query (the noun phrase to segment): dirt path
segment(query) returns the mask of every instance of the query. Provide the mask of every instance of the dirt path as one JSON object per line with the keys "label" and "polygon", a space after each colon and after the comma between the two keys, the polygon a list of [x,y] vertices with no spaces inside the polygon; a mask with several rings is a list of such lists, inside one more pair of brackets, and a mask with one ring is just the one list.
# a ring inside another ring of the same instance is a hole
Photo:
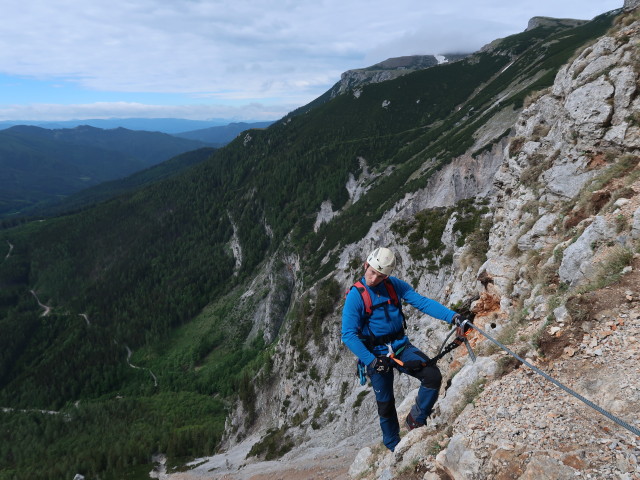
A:
{"label": "dirt path", "polygon": [[158,387],[158,383],[157,378],[153,372],[149,369],[148,369],[134,365],[130,362],[130,359],[133,353],[129,347],[125,345],[125,347],[127,351],[127,362],[130,367],[136,369],[147,370],[150,374],[154,381],[154,386]]}
{"label": "dirt path", "polygon": [[40,315],[43,317],[48,316],[51,311],[51,307],[48,306],[41,303],[35,291],[34,290],[30,290],[31,294],[33,295],[37,302],[40,307],[44,309],[44,312]]}

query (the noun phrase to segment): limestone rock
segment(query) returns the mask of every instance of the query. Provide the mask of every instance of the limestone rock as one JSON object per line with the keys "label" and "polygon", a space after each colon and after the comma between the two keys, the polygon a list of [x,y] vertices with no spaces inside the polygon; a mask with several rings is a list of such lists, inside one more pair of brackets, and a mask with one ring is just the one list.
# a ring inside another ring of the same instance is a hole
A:
{"label": "limestone rock", "polygon": [[527,231],[518,241],[518,246],[521,251],[536,250],[543,248],[546,244],[545,239],[548,234],[550,229],[557,219],[558,218],[557,214],[552,213],[548,213],[539,218],[535,223],[532,228]]}
{"label": "limestone rock", "polygon": [[581,159],[574,161],[569,161],[568,159],[556,164],[543,173],[542,177],[546,190],[555,195],[562,198],[572,198],[576,196],[587,182],[595,176],[596,172],[590,171],[585,171],[585,162]]}
{"label": "limestone rock", "polygon": [[576,471],[570,467],[566,466],[559,462],[547,456],[536,456],[531,459],[524,473],[518,480],[572,480],[576,478]]}
{"label": "limestone rock", "polygon": [[468,438],[461,434],[457,434],[452,437],[447,448],[439,453],[436,458],[437,465],[445,471],[449,476],[455,480],[469,480],[479,478],[480,469],[482,465],[482,461],[476,457],[469,444]]}
{"label": "limestone rock", "polygon": [[575,286],[583,282],[593,270],[594,266],[592,262],[593,258],[593,248],[598,242],[607,241],[615,236],[615,231],[613,227],[608,224],[605,218],[601,216],[597,216],[591,225],[587,227],[580,237],[564,251],[562,261],[559,270],[560,281],[568,283],[571,286]]}
{"label": "limestone rock", "polygon": [[630,11],[636,8],[640,5],[640,0],[624,0],[624,5],[623,7],[625,11]]}
{"label": "limestone rock", "polygon": [[369,447],[364,447],[359,451],[349,469],[349,474],[352,478],[356,478],[371,469],[371,462],[372,452]]}
{"label": "limestone rock", "polygon": [[639,208],[635,210],[633,216],[632,233],[632,237],[635,239],[640,238],[640,206]]}
{"label": "limestone rock", "polygon": [[[461,369],[453,379],[451,385],[448,389],[444,398],[439,399],[439,414],[435,418],[435,423],[447,423],[451,418],[456,409],[463,405],[466,391],[473,386],[474,382],[495,376],[498,370],[497,364],[495,360],[489,357],[482,357],[477,359],[475,363],[470,362]],[[458,348],[465,348],[463,346]]]}

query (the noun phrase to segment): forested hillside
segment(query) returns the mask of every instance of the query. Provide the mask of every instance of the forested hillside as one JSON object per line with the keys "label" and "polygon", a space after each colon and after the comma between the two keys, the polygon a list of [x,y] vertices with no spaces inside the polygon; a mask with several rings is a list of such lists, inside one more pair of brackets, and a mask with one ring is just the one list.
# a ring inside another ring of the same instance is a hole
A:
{"label": "forested hillside", "polygon": [[50,204],[80,190],[111,180],[118,179],[160,163],[180,154],[206,146],[204,142],[180,138],[157,132],[134,131],[121,128],[105,130],[84,125],[71,129],[51,130],[33,126],[16,126],[0,131],[0,217],[29,215],[33,206],[44,203]]}
{"label": "forested hillside", "polygon": [[215,150],[214,148],[205,147],[180,154],[168,160],[120,179],[104,182],[92,187],[87,188],[54,201],[44,202],[22,209],[20,216],[14,215],[9,215],[0,220],[0,225],[4,228],[28,222],[34,218],[50,217],[75,212],[154,183],[171,177],[178,174],[192,166],[208,159]]}
{"label": "forested hillside", "polygon": [[[7,248],[0,265],[0,331],[0,361],[0,478],[61,479],[80,473],[91,479],[148,478],[152,454],[163,453],[175,464],[215,452],[222,438],[248,430],[255,421],[255,389],[270,382],[275,358],[283,352],[277,340],[285,329],[299,360],[290,368],[320,381],[307,345],[322,343],[323,319],[341,299],[341,288],[330,275],[344,246],[360,239],[398,201],[427,184],[432,176],[460,155],[479,156],[507,136],[527,96],[551,85],[558,70],[578,49],[607,31],[614,16],[604,15],[575,28],[552,22],[507,38],[460,61],[436,66],[339,96],[314,108],[295,112],[263,130],[251,130],[179,175],[128,192],[81,212],[0,230],[0,246]],[[415,243],[414,255],[423,259],[435,254],[427,239],[445,227],[424,213],[411,223],[394,225]],[[468,201],[459,205],[467,222],[457,226],[465,237],[478,225],[485,206]],[[228,413],[240,403],[246,414],[240,422],[224,424]],[[316,222],[323,203],[336,215],[328,223]],[[285,440],[275,448],[263,443],[263,451],[276,456],[290,447]],[[364,187],[356,199],[348,188],[357,178]]]}

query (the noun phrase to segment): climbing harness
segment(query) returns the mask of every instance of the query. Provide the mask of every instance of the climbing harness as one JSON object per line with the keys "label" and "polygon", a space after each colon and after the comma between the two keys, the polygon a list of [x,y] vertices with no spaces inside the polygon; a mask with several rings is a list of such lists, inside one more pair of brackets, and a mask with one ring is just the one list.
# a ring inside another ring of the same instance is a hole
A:
{"label": "climbing harness", "polygon": [[[463,327],[464,333],[463,337],[459,335],[445,347],[446,343],[453,333],[457,331],[458,327],[456,327],[448,334],[440,348],[438,354],[434,357],[422,363],[422,367],[433,365],[439,360],[459,346],[465,344],[470,357],[474,363],[476,361],[476,357],[470,345],[466,336],[471,331],[469,327]],[[356,374],[359,379],[360,385],[364,385],[366,382],[366,366],[362,361],[358,360]],[[390,343],[386,343],[388,351],[386,356],[390,358],[401,367],[404,367],[404,363],[396,357],[405,347],[401,347],[397,352],[394,352]],[[468,320],[465,320],[465,322],[472,323]]]}
{"label": "climbing harness", "polygon": [[[640,429],[631,425],[607,411],[592,402],[550,376],[541,370],[525,360],[512,351],[478,327],[466,319],[461,325],[475,330],[500,348],[544,378],[560,388],[619,425],[640,437]],[[470,352],[470,347],[467,341],[467,347]],[[472,358],[475,360],[475,356]]]}
{"label": "climbing harness", "polygon": [[381,307],[386,308],[387,305],[393,305],[398,309],[403,322],[403,326],[399,331],[380,336],[375,336],[370,332],[368,336],[362,336],[361,339],[365,344],[370,349],[376,346],[382,345],[404,338],[407,326],[405,317],[402,308],[402,303],[398,297],[391,281],[388,278],[383,281],[389,295],[390,299],[386,301],[373,305],[371,297],[368,290],[361,281],[354,283],[347,293],[353,288],[357,290],[363,300],[365,313],[363,327],[368,324],[370,318],[374,310]]}
{"label": "climbing harness", "polygon": [[[364,321],[364,325],[368,325],[369,319],[375,309],[389,305],[393,305],[398,309],[403,320],[403,328],[397,332],[392,333],[380,336],[375,336],[370,332],[368,336],[362,336],[361,339],[367,348],[371,349],[375,346],[382,345],[389,345],[392,341],[404,338],[406,327],[406,320],[402,308],[402,303],[398,297],[392,282],[387,277],[383,282],[389,295],[390,299],[381,303],[374,305],[370,294],[364,284],[360,281],[355,282],[345,293],[345,297],[353,287],[357,290],[363,300],[365,313]],[[366,384],[366,365],[358,359],[356,369],[356,374],[359,379],[360,385]],[[394,361],[401,363],[398,359],[392,357]]]}
{"label": "climbing harness", "polygon": [[362,298],[364,303],[365,313],[369,318],[372,314],[373,310],[385,304],[392,304],[401,310],[401,302],[400,302],[392,282],[386,277],[383,282],[390,297],[390,300],[374,306],[370,295],[367,289],[361,281],[358,281],[353,284],[351,288],[356,288]]}
{"label": "climbing harness", "polygon": [[[386,345],[388,349],[388,352],[386,356],[390,358],[400,366],[404,366],[404,363],[396,357],[396,353],[395,354],[390,343],[387,343]],[[403,346],[397,353],[401,353],[399,352],[405,347]]]}

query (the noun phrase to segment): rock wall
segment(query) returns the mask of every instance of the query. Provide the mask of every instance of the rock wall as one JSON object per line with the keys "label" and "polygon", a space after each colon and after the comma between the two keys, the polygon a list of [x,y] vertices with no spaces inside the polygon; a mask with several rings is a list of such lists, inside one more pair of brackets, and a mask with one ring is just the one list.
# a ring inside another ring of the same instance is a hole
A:
{"label": "rock wall", "polygon": [[[559,233],[563,228],[561,216],[578,216],[580,207],[571,207],[587,184],[623,156],[636,154],[640,139],[640,127],[633,119],[640,107],[638,96],[638,46],[628,38],[638,38],[638,22],[621,29],[615,37],[607,36],[585,50],[571,63],[561,68],[551,90],[525,109],[516,123],[514,139],[507,148],[506,161],[500,168],[494,179],[497,190],[494,226],[491,231],[489,258],[482,269],[494,279],[494,284],[502,294],[508,294],[510,286],[516,284],[520,295],[531,289],[522,267],[525,257],[533,252],[547,251],[559,243]],[[591,255],[578,245],[590,245],[598,240],[615,237],[612,227],[599,218],[591,228],[587,228],[595,219],[586,217],[576,225],[584,238],[563,252],[561,279],[575,285],[588,278],[591,267],[583,261]]]}
{"label": "rock wall", "polygon": [[[552,87],[522,111],[492,181],[493,220],[487,261],[473,275],[457,266],[449,298],[464,298],[474,289],[480,298],[473,304],[477,324],[496,338],[509,338],[513,349],[603,406],[634,422],[633,406],[639,394],[620,387],[637,381],[619,369],[620,364],[632,369],[640,354],[634,327],[640,317],[636,305],[638,277],[628,273],[621,286],[600,292],[593,282],[612,252],[622,249],[629,255],[638,250],[633,231],[639,212],[638,153],[639,78],[638,53],[640,23],[632,16],[620,21],[612,33],[584,50],[560,70]],[[633,478],[640,446],[635,437],[523,367],[509,373],[514,366],[502,353],[492,353],[490,342],[477,335],[471,340],[480,358],[472,364],[460,350],[450,368],[461,367],[425,428],[407,433],[394,453],[361,451],[350,471],[352,478],[403,478],[400,473],[419,463],[425,478],[478,479],[501,478],[574,478],[578,475],[590,475],[594,478]],[[401,416],[408,410],[414,392],[410,390],[398,393],[397,397],[406,399],[398,409]],[[584,301],[594,313],[586,323],[579,315]],[[539,349],[544,347],[552,359],[540,358]],[[583,300],[580,292],[592,290],[592,297]],[[379,234],[372,241],[394,240]],[[613,446],[615,452],[598,447],[603,443]],[[603,370],[602,365],[617,364],[617,368]],[[476,392],[477,400],[468,404],[468,397]]]}
{"label": "rock wall", "polygon": [[[475,304],[476,322],[497,337],[517,328],[510,341],[519,352],[603,407],[633,422],[636,395],[616,386],[629,381],[625,373],[602,372],[602,365],[631,365],[640,355],[633,327],[619,331],[615,325],[639,322],[635,301],[638,283],[633,267],[608,262],[613,253],[625,252],[629,260],[639,245],[633,241],[633,226],[640,202],[640,184],[637,180],[640,131],[636,120],[640,112],[638,51],[640,24],[634,15],[621,21],[611,33],[584,50],[558,73],[553,87],[523,111],[515,126],[515,134],[505,153],[505,161],[495,176],[496,204],[487,262],[478,270],[482,277],[491,281],[477,288],[482,299]],[[434,460],[424,459],[424,467],[457,480],[466,479],[511,478],[574,478],[578,475],[590,475],[594,478],[632,478],[637,470],[638,439],[523,367],[499,378],[474,376],[484,382],[483,393],[454,420],[452,430],[441,443],[447,445]],[[628,275],[604,290],[596,278],[603,274]],[[493,297],[501,307],[488,315],[481,310],[483,297]],[[615,455],[597,447],[598,427],[603,442],[617,446]],[[425,444],[430,435],[423,431],[421,439],[407,439],[407,443]],[[480,352],[489,346],[481,337],[476,345]],[[618,339],[605,340],[604,332],[616,332]],[[540,358],[537,348],[547,352],[549,358]],[[491,358],[506,360],[499,353]],[[626,352],[622,344],[632,345]]]}
{"label": "rock wall", "polygon": [[[331,98],[357,89],[367,84],[378,83],[394,79],[398,77],[417,70],[425,69],[447,60],[444,56],[439,59],[432,55],[416,55],[391,58],[370,67],[362,69],[355,69],[344,72],[341,76],[341,80],[332,89],[330,94]],[[466,55],[454,55],[450,58],[458,60]]]}
{"label": "rock wall", "polygon": [[623,7],[625,11],[631,11],[640,6],[640,0],[624,0],[624,5]]}

